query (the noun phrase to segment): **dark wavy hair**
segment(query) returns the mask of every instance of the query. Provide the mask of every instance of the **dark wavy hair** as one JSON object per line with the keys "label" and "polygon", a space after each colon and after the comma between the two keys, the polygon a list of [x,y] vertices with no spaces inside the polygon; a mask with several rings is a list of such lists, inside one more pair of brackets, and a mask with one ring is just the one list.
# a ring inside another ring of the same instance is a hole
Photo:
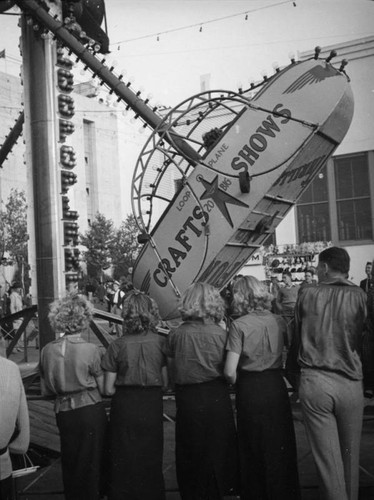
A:
{"label": "dark wavy hair", "polygon": [[319,261],[327,264],[332,271],[339,272],[343,274],[348,275],[350,268],[350,257],[348,253],[345,249],[338,247],[329,247],[321,252],[319,255]]}
{"label": "dark wavy hair", "polygon": [[126,295],[122,306],[123,330],[124,334],[141,334],[146,333],[149,331],[155,331],[156,327],[160,320],[159,312],[157,303],[147,295],[137,290],[133,290]]}

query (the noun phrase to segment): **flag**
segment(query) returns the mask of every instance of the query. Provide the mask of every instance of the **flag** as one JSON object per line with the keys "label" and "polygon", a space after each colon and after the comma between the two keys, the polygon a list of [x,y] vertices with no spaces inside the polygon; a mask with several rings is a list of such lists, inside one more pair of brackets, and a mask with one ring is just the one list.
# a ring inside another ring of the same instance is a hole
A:
{"label": "flag", "polygon": [[1,52],[0,50],[0,58],[5,58],[6,54],[6,50],[4,48]]}

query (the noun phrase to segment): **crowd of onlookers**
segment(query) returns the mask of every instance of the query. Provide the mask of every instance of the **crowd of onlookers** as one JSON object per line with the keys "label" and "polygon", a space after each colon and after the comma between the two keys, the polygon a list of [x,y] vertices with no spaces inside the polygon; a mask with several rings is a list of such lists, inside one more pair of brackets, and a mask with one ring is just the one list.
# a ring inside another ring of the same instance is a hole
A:
{"label": "crowd of onlookers", "polygon": [[[297,459],[296,442],[289,394],[290,388],[296,393],[302,409],[304,424],[319,477],[321,498],[327,500],[358,500],[359,455],[364,402],[363,379],[368,390],[373,390],[374,353],[373,348],[374,289],[370,266],[369,282],[357,286],[348,280],[350,257],[343,248],[330,247],[320,253],[317,269],[299,286],[294,286],[288,274],[283,272],[283,287],[274,282],[268,285],[251,276],[237,276],[223,292],[206,283],[194,283],[187,288],[180,301],[178,327],[174,323],[167,336],[159,332],[161,322],[156,301],[130,286],[125,291],[117,281],[99,295],[109,311],[121,316],[122,323],[105,352],[82,337],[92,319],[92,303],[80,294],[72,294],[51,303],[49,318],[57,337],[41,351],[40,370],[43,395],[54,398],[56,419],[61,441],[61,458],[65,497],[69,500],[95,500],[107,496],[109,500],[165,500],[163,465],[163,396],[166,390],[174,390],[176,404],[175,459],[178,488],[182,500],[222,500],[225,495],[238,495],[242,500],[259,499],[301,499]],[[0,405],[0,484],[2,499],[11,499],[11,467],[8,452],[21,453],[27,449],[29,435],[25,398],[19,376],[12,375],[12,385],[8,385],[8,373],[15,368],[11,361],[0,358],[0,396],[13,404]],[[110,412],[107,416],[103,399],[110,398]]]}

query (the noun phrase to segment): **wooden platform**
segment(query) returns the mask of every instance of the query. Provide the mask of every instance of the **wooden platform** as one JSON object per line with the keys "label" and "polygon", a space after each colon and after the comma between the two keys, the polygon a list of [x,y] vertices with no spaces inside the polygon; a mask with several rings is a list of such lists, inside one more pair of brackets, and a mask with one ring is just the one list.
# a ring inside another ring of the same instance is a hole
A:
{"label": "wooden platform", "polygon": [[53,409],[54,401],[39,399],[41,400],[28,400],[29,415],[30,419],[30,443],[38,448],[41,448],[58,455],[60,452],[60,442],[58,429],[56,423],[55,414]]}
{"label": "wooden platform", "polygon": [[[53,400],[37,399],[35,396],[28,400],[28,404],[30,421],[30,444],[53,454],[60,454],[60,445],[59,434],[53,408]],[[169,422],[174,422],[175,418],[175,403],[174,398],[164,397],[164,421]],[[107,411],[109,411],[110,401],[106,401]]]}

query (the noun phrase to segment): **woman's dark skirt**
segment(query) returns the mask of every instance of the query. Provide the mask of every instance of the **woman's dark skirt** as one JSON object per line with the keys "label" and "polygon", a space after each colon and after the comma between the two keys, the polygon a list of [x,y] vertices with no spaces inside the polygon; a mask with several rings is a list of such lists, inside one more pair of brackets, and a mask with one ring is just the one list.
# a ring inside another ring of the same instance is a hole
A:
{"label": "woman's dark skirt", "polygon": [[14,481],[12,476],[10,476],[5,479],[1,480],[0,481],[0,500],[15,500],[16,496],[15,494],[15,490]]}
{"label": "woman's dark skirt", "polygon": [[107,438],[107,417],[103,403],[94,404],[76,409],[57,413],[56,420],[60,435],[62,471],[65,496],[66,500],[97,500],[105,491],[106,486]]}
{"label": "woman's dark skirt", "polygon": [[236,432],[233,411],[227,383],[220,379],[200,384],[182,385],[176,385],[176,471],[180,495],[183,500],[221,500],[224,495],[233,495],[236,488],[237,455]]}
{"label": "woman's dark skirt", "polygon": [[165,500],[165,492],[162,468],[163,454],[163,412],[162,389],[158,387],[133,387],[118,387],[112,401],[110,417],[110,445],[111,465],[109,491],[109,500]]}
{"label": "woman's dark skirt", "polygon": [[300,500],[300,494],[297,465],[296,442],[289,397],[281,370],[268,370],[263,372],[240,372],[238,376],[236,401],[241,483],[241,500]]}

